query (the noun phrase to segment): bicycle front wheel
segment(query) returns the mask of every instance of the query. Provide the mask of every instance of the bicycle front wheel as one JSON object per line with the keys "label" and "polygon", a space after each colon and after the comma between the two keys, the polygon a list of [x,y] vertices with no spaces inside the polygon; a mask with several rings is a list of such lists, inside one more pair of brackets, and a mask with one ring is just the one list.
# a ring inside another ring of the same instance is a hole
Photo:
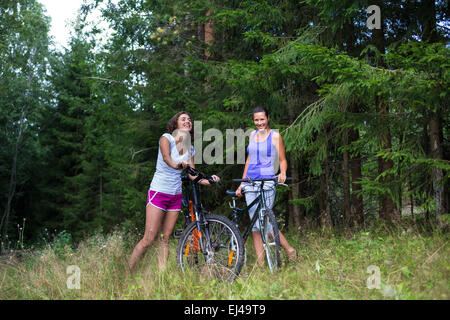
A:
{"label": "bicycle front wheel", "polygon": [[239,274],[243,264],[244,258],[244,246],[241,234],[234,224],[227,217],[211,214],[205,215],[206,225],[199,230],[195,221],[189,224],[181,236],[177,248],[177,262],[183,273],[191,272],[195,273],[199,273],[205,276],[232,281]]}
{"label": "bicycle front wheel", "polygon": [[262,228],[263,238],[263,245],[266,256],[268,267],[271,273],[274,273],[277,269],[281,267],[280,248],[280,242],[279,231],[274,213],[271,209],[266,209],[263,215],[263,224]]}

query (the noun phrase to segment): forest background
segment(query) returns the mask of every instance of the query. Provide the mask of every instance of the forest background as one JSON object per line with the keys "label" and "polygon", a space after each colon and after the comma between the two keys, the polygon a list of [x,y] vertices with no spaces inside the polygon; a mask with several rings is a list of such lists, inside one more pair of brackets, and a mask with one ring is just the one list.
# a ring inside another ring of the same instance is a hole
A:
{"label": "forest background", "polygon": [[[127,232],[142,232],[146,192],[155,169],[159,138],[171,116],[182,109],[191,113],[194,120],[201,120],[203,131],[215,127],[225,134],[226,129],[253,128],[251,110],[258,105],[265,105],[271,113],[271,125],[280,131],[285,141],[289,165],[288,174],[295,180],[289,189],[279,191],[275,207],[281,228],[295,233],[307,229],[356,230],[381,220],[397,227],[406,221],[448,227],[449,187],[449,42],[450,28],[447,1],[416,0],[412,1],[346,0],[264,1],[150,0],[86,1],[80,9],[68,49],[53,50],[49,36],[49,19],[41,4],[34,0],[2,1],[0,6],[0,226],[2,251],[20,241],[22,248],[49,239],[50,235],[67,235],[74,244],[98,232],[109,233],[118,228]],[[223,187],[209,188],[205,203],[210,212],[228,213],[225,189],[236,189],[230,178],[241,178],[243,164],[225,164],[225,158],[214,165],[196,165],[203,171],[222,176]],[[98,9],[110,26],[108,37],[99,42],[100,26],[86,18]],[[380,9],[380,29],[369,28],[367,7],[377,5]],[[203,141],[203,148],[211,142]]]}

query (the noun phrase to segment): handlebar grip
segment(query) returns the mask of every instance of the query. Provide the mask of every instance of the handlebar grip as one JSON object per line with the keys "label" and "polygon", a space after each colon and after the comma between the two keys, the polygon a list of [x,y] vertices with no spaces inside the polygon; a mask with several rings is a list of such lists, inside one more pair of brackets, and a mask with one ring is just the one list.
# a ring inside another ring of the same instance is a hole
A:
{"label": "handlebar grip", "polygon": [[204,175],[201,172],[196,169],[193,168],[189,166],[187,168],[187,173],[193,176],[195,176]]}
{"label": "handlebar grip", "polygon": [[210,182],[208,183],[214,184],[218,182],[213,178],[214,177],[209,176],[208,175],[207,180]]}
{"label": "handlebar grip", "polygon": [[236,195],[235,191],[231,190],[226,190],[226,194],[229,195],[236,196]]}

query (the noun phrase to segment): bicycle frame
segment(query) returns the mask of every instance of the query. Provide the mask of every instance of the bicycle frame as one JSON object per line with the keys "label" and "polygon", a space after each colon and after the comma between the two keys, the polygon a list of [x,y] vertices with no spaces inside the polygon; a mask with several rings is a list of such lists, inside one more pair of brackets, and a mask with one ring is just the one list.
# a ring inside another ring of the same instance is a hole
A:
{"label": "bicycle frame", "polygon": [[259,217],[260,227],[259,229],[264,242],[265,240],[261,225],[262,216],[261,218],[260,212],[266,209],[265,195],[264,186],[264,181],[261,181],[260,190],[258,197],[247,206],[243,208],[237,207],[235,203],[235,198],[233,198],[233,206],[229,205],[232,209],[233,215],[232,220],[237,226],[243,214],[249,212],[250,208],[258,204],[254,215],[249,225],[242,236],[245,243],[254,225]]}
{"label": "bicycle frame", "polygon": [[188,184],[192,192],[186,191],[188,192],[183,192],[183,198],[186,202],[185,206],[189,207],[188,208],[188,214],[184,214],[186,219],[192,221],[197,220],[199,216],[198,213],[204,211],[201,201],[201,195],[197,183],[196,179],[192,180],[186,175],[182,175],[182,182]]}
{"label": "bicycle frame", "polygon": [[188,214],[185,214],[185,219],[189,219],[189,217],[191,221],[196,221],[197,227],[197,232],[194,233],[194,244],[198,241],[200,246],[194,245],[196,250],[201,251],[207,257],[209,252],[212,252],[212,248],[205,248],[204,236],[207,244],[210,244],[210,237],[208,228],[203,228],[207,223],[205,219],[205,214],[203,206],[201,200],[201,194],[197,182],[202,179],[206,178],[193,168],[189,168],[188,173],[198,173],[197,177],[191,180],[188,175],[182,176],[182,180],[185,184],[187,181],[191,189],[191,193],[192,197],[189,197],[189,192],[187,192],[188,204]]}

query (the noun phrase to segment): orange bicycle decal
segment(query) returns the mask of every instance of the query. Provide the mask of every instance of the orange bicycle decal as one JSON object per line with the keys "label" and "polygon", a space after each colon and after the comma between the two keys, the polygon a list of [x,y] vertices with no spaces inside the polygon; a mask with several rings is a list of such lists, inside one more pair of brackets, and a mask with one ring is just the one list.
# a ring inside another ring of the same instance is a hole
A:
{"label": "orange bicycle decal", "polygon": [[188,257],[190,244],[188,243],[185,250],[185,258],[187,258]]}
{"label": "orange bicycle decal", "polygon": [[232,262],[234,251],[232,250],[230,250],[228,261],[228,267],[230,267]]}

